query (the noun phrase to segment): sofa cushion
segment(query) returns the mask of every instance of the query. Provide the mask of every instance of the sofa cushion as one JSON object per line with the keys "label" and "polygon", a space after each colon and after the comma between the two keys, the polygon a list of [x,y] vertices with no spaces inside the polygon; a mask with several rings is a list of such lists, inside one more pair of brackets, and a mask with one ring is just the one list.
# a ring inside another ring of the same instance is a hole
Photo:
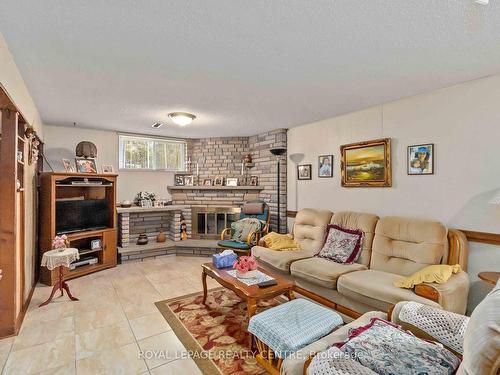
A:
{"label": "sofa cushion", "polygon": [[325,239],[326,227],[330,220],[332,215],[331,211],[310,209],[306,208],[299,211],[295,219],[293,230],[294,239],[297,241],[301,250],[311,252],[314,254],[318,252],[322,247]]}
{"label": "sofa cushion", "polygon": [[375,214],[346,211],[343,212],[335,213],[332,217],[330,223],[335,224],[348,229],[358,229],[364,232],[364,237],[362,251],[357,261],[357,263],[363,264],[367,266],[369,265],[370,261],[373,240],[375,232],[375,228],[379,219]]}
{"label": "sofa cushion", "polygon": [[326,288],[335,289],[337,285],[337,280],[341,274],[362,270],[367,270],[366,266],[357,263],[346,265],[337,263],[321,258],[315,257],[313,258],[299,260],[291,264],[290,270],[292,275],[299,278],[304,279],[309,282]]}
{"label": "sofa cushion", "polygon": [[329,224],[327,227],[327,233],[325,243],[320,251],[316,256],[322,258],[323,258],[342,264],[352,264],[358,259],[362,247],[363,237],[363,232],[358,229],[346,229],[334,224]]}
{"label": "sofa cushion", "polygon": [[301,251],[278,251],[267,248],[260,246],[254,246],[252,249],[252,254],[260,259],[257,261],[266,263],[272,267],[285,272],[289,273],[290,269],[291,262],[298,260],[311,257],[315,254],[313,252]]}
{"label": "sofa cushion", "polygon": [[440,264],[447,248],[447,230],[445,226],[438,222],[420,220],[396,217],[384,217],[378,221],[375,232],[370,263],[370,269],[408,276],[428,265],[436,264]]}
{"label": "sofa cushion", "polygon": [[337,290],[344,295],[386,312],[391,305],[401,301],[414,301],[433,306],[439,307],[439,304],[417,295],[411,290],[396,287],[392,284],[401,277],[399,275],[376,270],[367,270],[348,273],[340,276],[337,282]]}
{"label": "sofa cushion", "polygon": [[226,248],[232,248],[242,250],[250,250],[251,246],[249,244],[241,242],[229,240],[222,240],[217,242],[218,246]]}

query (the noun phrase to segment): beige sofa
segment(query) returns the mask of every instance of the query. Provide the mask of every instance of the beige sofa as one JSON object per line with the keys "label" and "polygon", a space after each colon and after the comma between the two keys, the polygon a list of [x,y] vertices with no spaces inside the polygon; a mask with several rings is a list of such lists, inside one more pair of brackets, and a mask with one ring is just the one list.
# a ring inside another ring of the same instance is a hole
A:
{"label": "beige sofa", "polygon": [[[374,310],[385,311],[400,301],[414,301],[438,307],[461,314],[465,314],[469,285],[469,281],[466,273],[468,246],[464,234],[455,230],[448,230],[442,223],[415,219],[395,217],[380,217],[367,213],[341,212],[334,214],[325,210],[303,209],[297,213],[292,233],[300,246],[300,251],[274,251],[261,246],[252,247],[252,254],[259,257],[259,261],[263,267],[282,274],[295,282],[299,293],[312,297],[318,297],[346,307],[358,313],[363,313]],[[322,248],[326,234],[326,227],[330,223],[351,229],[360,229],[365,233],[362,252],[357,262],[351,265],[344,265],[313,256]],[[393,282],[403,276],[408,276],[428,265],[437,264],[457,264],[461,265],[463,271],[453,275],[449,281],[443,284],[427,283],[421,284],[412,289],[404,289],[393,286]]]}

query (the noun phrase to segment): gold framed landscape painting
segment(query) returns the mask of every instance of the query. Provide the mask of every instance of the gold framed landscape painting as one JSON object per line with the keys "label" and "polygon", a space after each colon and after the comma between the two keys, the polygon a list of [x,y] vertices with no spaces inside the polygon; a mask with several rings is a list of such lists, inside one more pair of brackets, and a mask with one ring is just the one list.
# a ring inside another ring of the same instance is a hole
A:
{"label": "gold framed landscape painting", "polygon": [[341,146],[341,184],[345,187],[388,187],[392,186],[391,153],[391,141],[389,137],[383,139],[349,144]]}

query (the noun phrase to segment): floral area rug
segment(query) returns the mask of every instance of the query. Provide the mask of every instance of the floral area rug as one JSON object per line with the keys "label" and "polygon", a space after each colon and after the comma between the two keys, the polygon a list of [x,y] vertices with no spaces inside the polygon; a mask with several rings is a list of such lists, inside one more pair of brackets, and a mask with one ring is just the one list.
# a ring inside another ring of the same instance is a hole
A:
{"label": "floral area rug", "polygon": [[[211,375],[230,374],[234,375],[265,374],[266,372],[257,362],[248,345],[247,321],[246,302],[231,291],[223,288],[209,290],[206,307],[202,302],[203,293],[197,293],[157,302],[156,305],[179,339],[187,350],[189,355],[205,375]],[[285,301],[278,298],[259,302],[259,309],[269,308]]]}

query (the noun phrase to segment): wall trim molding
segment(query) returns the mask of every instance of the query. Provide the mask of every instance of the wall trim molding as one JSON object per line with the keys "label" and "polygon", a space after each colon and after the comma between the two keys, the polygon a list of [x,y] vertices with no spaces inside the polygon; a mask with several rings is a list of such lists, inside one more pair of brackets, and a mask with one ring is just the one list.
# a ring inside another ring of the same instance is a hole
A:
{"label": "wall trim molding", "polygon": [[467,230],[463,229],[458,229],[466,235],[468,241],[475,242],[483,243],[500,246],[500,234],[496,233],[483,232]]}
{"label": "wall trim molding", "polygon": [[[500,246],[500,233],[481,232],[462,229],[456,229],[462,232],[466,236],[468,241],[488,244]],[[295,218],[298,211],[291,210],[287,210],[287,218]]]}

